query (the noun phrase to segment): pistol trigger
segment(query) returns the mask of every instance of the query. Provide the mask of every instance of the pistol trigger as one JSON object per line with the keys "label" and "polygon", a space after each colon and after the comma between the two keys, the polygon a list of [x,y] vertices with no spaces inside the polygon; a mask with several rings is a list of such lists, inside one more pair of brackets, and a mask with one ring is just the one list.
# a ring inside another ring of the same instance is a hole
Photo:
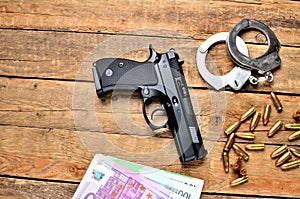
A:
{"label": "pistol trigger", "polygon": [[[155,119],[155,113],[159,111],[166,113],[166,111],[163,104],[158,108],[154,109],[151,113],[147,114],[146,107],[150,105],[152,102],[153,101],[149,98],[145,99],[144,97],[143,110],[143,114],[146,121],[146,122],[153,131],[164,128],[168,128],[168,120],[165,121],[160,118],[161,116],[157,117],[159,118],[159,120]],[[149,119],[148,117],[149,115]]]}
{"label": "pistol trigger", "polygon": [[160,107],[162,108],[158,108],[154,110],[151,114],[151,120],[153,120],[153,116],[156,112],[161,111],[165,112],[165,109],[163,105]]}
{"label": "pistol trigger", "polygon": [[147,105],[146,104],[148,99],[144,99],[143,108],[142,107],[143,111],[143,114],[146,121],[146,122],[153,131],[159,129],[154,125],[152,124],[147,115],[146,111],[146,107]]}

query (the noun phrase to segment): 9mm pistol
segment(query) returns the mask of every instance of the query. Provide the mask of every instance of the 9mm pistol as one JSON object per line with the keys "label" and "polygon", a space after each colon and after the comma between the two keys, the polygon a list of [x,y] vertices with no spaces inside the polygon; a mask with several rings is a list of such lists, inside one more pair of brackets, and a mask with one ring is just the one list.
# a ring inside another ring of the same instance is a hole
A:
{"label": "9mm pistol", "polygon": [[[143,99],[143,114],[147,123],[152,130],[156,130],[162,128],[167,128],[171,130],[179,156],[180,161],[184,162],[201,159],[207,155],[207,150],[205,149],[191,101],[190,96],[182,68],[183,62],[173,48],[167,52],[162,54],[158,53],[149,45],[150,55],[146,61],[140,62],[126,59],[114,58],[106,58],[97,60],[93,65],[92,69],[97,95],[100,98],[107,92],[115,90],[130,91],[135,90],[139,92]],[[154,97],[159,98],[166,113],[168,118],[165,124],[160,126],[156,126],[148,119],[146,112],[146,104]]]}

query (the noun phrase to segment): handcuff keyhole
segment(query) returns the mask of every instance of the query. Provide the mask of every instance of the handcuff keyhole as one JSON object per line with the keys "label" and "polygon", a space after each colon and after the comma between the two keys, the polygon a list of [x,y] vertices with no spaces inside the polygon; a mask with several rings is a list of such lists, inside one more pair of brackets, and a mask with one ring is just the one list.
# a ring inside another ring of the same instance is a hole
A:
{"label": "handcuff keyhole", "polygon": [[236,87],[240,86],[239,85],[236,79],[234,82]]}

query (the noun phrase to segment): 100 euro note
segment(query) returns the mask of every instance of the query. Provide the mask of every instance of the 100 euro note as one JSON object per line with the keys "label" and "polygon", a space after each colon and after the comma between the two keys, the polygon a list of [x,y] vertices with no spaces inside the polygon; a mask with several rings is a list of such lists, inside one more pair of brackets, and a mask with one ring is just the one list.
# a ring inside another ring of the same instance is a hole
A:
{"label": "100 euro note", "polygon": [[179,199],[178,195],[173,192],[154,182],[138,174],[127,169],[121,165],[115,162],[103,155],[97,154],[92,161],[88,169],[76,191],[72,199],[141,199]]}
{"label": "100 euro note", "polygon": [[161,185],[175,193],[182,199],[199,199],[201,194],[204,183],[205,182],[201,179],[195,178],[188,176],[181,175],[176,173],[166,171],[138,164],[109,156],[105,156],[105,158],[108,158],[120,164],[128,169],[137,173]]}

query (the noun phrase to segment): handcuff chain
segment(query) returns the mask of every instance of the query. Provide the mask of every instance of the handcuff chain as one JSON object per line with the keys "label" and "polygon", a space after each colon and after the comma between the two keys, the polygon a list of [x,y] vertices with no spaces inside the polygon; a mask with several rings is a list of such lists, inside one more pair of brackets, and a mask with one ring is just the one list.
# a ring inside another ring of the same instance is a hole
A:
{"label": "handcuff chain", "polygon": [[265,73],[263,77],[260,77],[258,78],[252,75],[249,77],[249,82],[254,85],[258,84],[258,82],[272,82],[274,78],[272,73],[269,71]]}

